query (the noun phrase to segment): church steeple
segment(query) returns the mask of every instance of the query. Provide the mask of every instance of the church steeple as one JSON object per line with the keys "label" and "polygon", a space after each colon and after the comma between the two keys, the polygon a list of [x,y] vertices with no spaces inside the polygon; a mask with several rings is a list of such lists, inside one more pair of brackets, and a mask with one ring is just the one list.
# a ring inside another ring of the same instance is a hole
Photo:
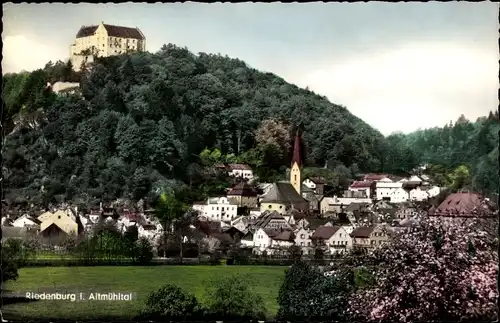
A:
{"label": "church steeple", "polygon": [[302,162],[301,145],[299,131],[297,131],[295,138],[294,145],[293,156],[291,164],[292,168],[295,162],[296,164],[300,167],[302,166]]}
{"label": "church steeple", "polygon": [[301,140],[300,135],[298,130],[295,137],[293,155],[291,163],[290,182],[295,189],[300,196],[301,194],[301,169],[302,163],[301,144]]}

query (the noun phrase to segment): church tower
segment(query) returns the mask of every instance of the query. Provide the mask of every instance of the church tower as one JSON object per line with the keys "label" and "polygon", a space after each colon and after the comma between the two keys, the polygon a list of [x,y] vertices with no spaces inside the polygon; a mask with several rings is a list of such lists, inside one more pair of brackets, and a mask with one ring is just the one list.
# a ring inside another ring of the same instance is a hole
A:
{"label": "church tower", "polygon": [[300,139],[299,132],[297,131],[294,144],[293,156],[291,164],[290,178],[290,182],[295,189],[300,196],[301,194],[301,184],[302,186],[301,173],[302,161]]}

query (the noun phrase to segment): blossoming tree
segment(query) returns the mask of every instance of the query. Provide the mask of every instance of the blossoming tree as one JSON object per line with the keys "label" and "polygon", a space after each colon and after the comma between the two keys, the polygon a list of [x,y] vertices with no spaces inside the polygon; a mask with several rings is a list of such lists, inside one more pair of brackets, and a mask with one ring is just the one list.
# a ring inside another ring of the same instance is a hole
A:
{"label": "blossoming tree", "polygon": [[464,224],[445,222],[437,218],[424,218],[414,230],[395,234],[387,245],[380,247],[369,256],[374,269],[373,273],[376,284],[371,288],[359,290],[351,296],[348,311],[353,318],[363,321],[390,322],[475,321],[491,320],[497,318],[496,307],[497,288],[496,277],[498,269],[497,235],[485,229],[484,219],[481,224],[468,222]]}

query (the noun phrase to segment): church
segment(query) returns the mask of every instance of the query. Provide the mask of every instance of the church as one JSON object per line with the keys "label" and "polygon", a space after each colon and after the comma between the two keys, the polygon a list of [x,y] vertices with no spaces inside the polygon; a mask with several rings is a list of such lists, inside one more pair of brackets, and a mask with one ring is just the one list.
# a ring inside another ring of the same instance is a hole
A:
{"label": "church", "polygon": [[260,212],[271,211],[276,211],[281,214],[284,214],[292,208],[301,211],[309,211],[309,202],[302,197],[301,191],[302,183],[301,179],[303,162],[302,164],[301,142],[301,138],[298,131],[295,137],[293,155],[291,163],[291,168],[289,177],[289,181],[281,181],[273,184],[260,202]]}

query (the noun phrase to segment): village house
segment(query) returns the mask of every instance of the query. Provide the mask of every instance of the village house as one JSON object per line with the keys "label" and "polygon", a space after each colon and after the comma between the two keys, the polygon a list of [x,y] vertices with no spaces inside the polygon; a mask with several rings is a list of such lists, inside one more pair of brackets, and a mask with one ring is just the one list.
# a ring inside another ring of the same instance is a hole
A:
{"label": "village house", "polygon": [[402,187],[398,187],[400,188],[396,188],[390,192],[389,197],[391,203],[403,203],[408,201],[409,199],[409,194],[408,190]]}
{"label": "village house", "polygon": [[247,230],[247,231],[243,236],[240,241],[241,247],[244,248],[251,248],[253,249],[255,245],[254,242],[255,241],[254,236],[254,232],[251,230]]}
{"label": "village house", "polygon": [[348,190],[350,191],[357,192],[364,192],[364,196],[366,197],[373,198],[375,194],[376,183],[372,181],[355,181],[349,186]]}
{"label": "village house", "polygon": [[45,238],[54,239],[62,238],[66,236],[75,236],[84,231],[84,228],[79,219],[70,208],[63,210],[58,210],[54,212],[49,211],[42,214],[38,217],[38,220],[41,221],[40,228],[40,235]]}
{"label": "village house", "polygon": [[287,255],[289,248],[295,244],[295,234],[290,230],[284,230],[282,231],[276,231],[270,235],[271,239],[271,245],[269,249],[270,254],[277,255]]}
{"label": "village house", "polygon": [[375,196],[376,200],[382,200],[391,201],[391,196],[393,192],[403,187],[403,183],[401,182],[394,182],[389,179],[385,180],[384,180],[376,182],[375,186],[376,188],[376,192]]}
{"label": "village house", "polygon": [[406,219],[416,216],[419,214],[417,208],[411,203],[401,203],[396,209],[394,215],[396,219],[401,219],[399,220]]}
{"label": "village house", "polygon": [[321,198],[322,200],[323,195],[320,195],[316,194],[314,190],[303,184],[302,186],[301,193],[302,197],[309,202],[310,209],[308,209],[312,212],[320,211],[319,210],[319,205]]}
{"label": "village house", "polygon": [[358,247],[365,248],[371,250],[387,241],[388,239],[387,233],[385,231],[385,227],[381,225],[373,225],[369,226],[364,226],[356,228],[352,231],[350,235],[352,238],[352,247]]}
{"label": "village house", "polygon": [[192,206],[193,210],[198,211],[200,215],[205,218],[209,221],[230,221],[237,217],[238,204],[233,204],[227,197],[215,197],[211,198],[208,198],[206,203],[202,202],[196,203]]}
{"label": "village house", "polygon": [[11,225],[14,227],[24,227],[39,228],[41,223],[41,221],[34,217],[28,214],[25,214],[20,217],[13,221],[12,221]]}
{"label": "village house", "polygon": [[345,207],[354,202],[357,203],[361,203],[372,204],[372,200],[366,197],[364,198],[357,198],[353,197],[347,198],[340,198],[335,196],[333,197],[325,197],[321,200],[320,205],[320,213],[325,214],[329,212],[338,213],[343,212]]}
{"label": "village house", "polygon": [[374,182],[392,182],[392,181],[387,174],[368,174],[363,177],[363,181]]}
{"label": "village house", "polygon": [[278,212],[274,211],[267,211],[262,213],[260,217],[256,219],[252,226],[255,228],[260,228],[268,230],[291,230],[292,228],[288,221],[283,215]]}
{"label": "village house", "polygon": [[417,187],[409,191],[409,200],[412,201],[426,201],[429,197],[429,196],[428,192],[420,188],[420,186]]}
{"label": "village house", "polygon": [[330,255],[339,254],[347,252],[352,246],[352,240],[349,234],[343,227],[339,226],[321,226],[316,229],[311,237],[312,242],[315,247],[323,247],[327,250]]}
{"label": "village house", "polygon": [[313,230],[305,229],[304,227],[300,227],[299,229],[295,231],[295,245],[301,248],[302,254],[312,254],[312,243],[311,236],[312,236],[314,232]]}
{"label": "village house", "polygon": [[325,179],[320,177],[306,177],[302,183],[302,185],[303,185],[312,190],[315,194],[319,195],[323,195],[326,182],[325,184]]}
{"label": "village house", "polygon": [[243,164],[229,164],[228,163],[227,168],[228,175],[237,178],[241,178],[249,181],[250,183],[254,178],[252,169],[249,165]]}
{"label": "village house", "polygon": [[421,188],[426,191],[428,195],[429,198],[431,198],[435,197],[439,195],[441,191],[441,188],[437,186],[430,186],[426,187]]}
{"label": "village house", "polygon": [[228,190],[227,196],[228,200],[233,204],[237,205],[239,207],[243,207],[254,208],[258,206],[258,195],[255,189],[250,185],[245,182],[240,182],[233,187]]}
{"label": "village house", "polygon": [[272,230],[265,230],[262,228],[258,228],[253,235],[254,240],[253,241],[254,249],[254,253],[259,254],[263,253],[263,252],[268,250],[271,246],[272,245],[272,241],[271,236],[276,235],[278,231]]}

